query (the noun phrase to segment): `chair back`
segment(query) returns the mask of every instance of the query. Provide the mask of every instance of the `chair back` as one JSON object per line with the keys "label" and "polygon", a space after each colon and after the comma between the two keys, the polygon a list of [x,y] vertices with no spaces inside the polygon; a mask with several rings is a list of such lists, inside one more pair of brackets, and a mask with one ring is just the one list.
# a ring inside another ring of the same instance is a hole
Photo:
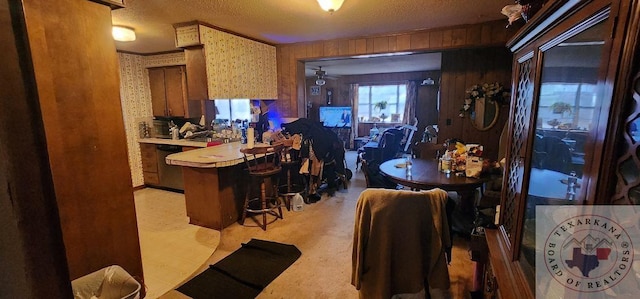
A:
{"label": "chair back", "polygon": [[542,166],[543,168],[569,174],[569,167],[572,161],[571,158],[571,152],[570,147],[559,138],[557,137],[543,137],[542,141],[544,145],[547,156],[543,161]]}
{"label": "chair back", "polygon": [[371,185],[371,180],[369,171],[367,161],[363,159],[361,162],[362,163],[361,168],[361,169],[363,172],[365,179],[367,189],[368,188],[370,188],[375,187]]}
{"label": "chair back", "polygon": [[362,164],[361,169],[364,175],[367,188],[378,188],[393,189],[397,189],[398,185],[387,179],[387,178],[380,174],[379,168],[379,164],[375,161],[369,162],[365,159],[361,161]]}
{"label": "chair back", "polygon": [[[401,142],[402,146],[402,151],[405,153],[409,153],[409,150],[413,142],[413,138],[415,133],[418,129],[416,125],[405,125],[401,128],[404,130],[404,134],[403,138]],[[416,123],[417,125],[417,120]]]}
{"label": "chair back", "polygon": [[[361,192],[357,202],[353,242],[351,283],[358,289],[360,298],[390,298],[396,294],[412,294],[421,289],[439,289],[444,292],[450,288],[450,284],[447,259],[447,251],[451,246],[450,221],[447,212],[448,193],[440,189],[417,192],[402,190],[368,189]],[[394,269],[403,269],[395,272]]]}
{"label": "chair back", "polygon": [[400,146],[402,138],[402,131],[394,128],[392,128],[384,131],[384,132],[378,143],[378,147],[380,150],[380,157],[376,157],[379,163],[381,163],[397,157],[403,149]]}
{"label": "chair back", "polygon": [[263,146],[251,148],[243,148],[240,150],[244,155],[244,160],[250,175],[261,176],[267,176],[275,174],[281,171],[281,167],[280,163],[283,145],[276,145],[274,146]]}

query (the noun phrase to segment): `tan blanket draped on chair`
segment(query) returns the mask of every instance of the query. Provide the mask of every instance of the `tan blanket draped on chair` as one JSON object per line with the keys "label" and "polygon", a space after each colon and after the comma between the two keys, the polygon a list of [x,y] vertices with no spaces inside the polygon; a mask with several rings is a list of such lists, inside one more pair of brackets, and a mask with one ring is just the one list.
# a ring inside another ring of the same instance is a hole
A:
{"label": "tan blanket draped on chair", "polygon": [[[368,189],[361,193],[356,208],[352,260],[352,276],[351,283],[359,290],[360,298],[390,298],[394,295],[403,294],[415,294],[420,292],[429,291],[433,297],[447,297],[450,284],[445,251],[445,247],[451,246],[448,221],[445,206],[448,199],[447,193],[440,189],[416,192],[404,190]],[[441,296],[434,296],[437,292]]]}

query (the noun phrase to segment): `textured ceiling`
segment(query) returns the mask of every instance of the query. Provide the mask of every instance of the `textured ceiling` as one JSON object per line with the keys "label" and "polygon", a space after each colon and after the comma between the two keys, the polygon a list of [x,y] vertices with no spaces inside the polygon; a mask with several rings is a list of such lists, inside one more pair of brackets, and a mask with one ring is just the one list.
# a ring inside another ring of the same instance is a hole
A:
{"label": "textured ceiling", "polygon": [[513,4],[514,0],[345,0],[341,9],[331,14],[322,10],[316,0],[125,0],[126,7],[112,12],[113,24],[131,27],[136,30],[137,40],[132,42],[115,42],[118,50],[144,54],[176,50],[174,42],[175,35],[172,24],[198,20],[247,36],[273,44],[279,44],[375,35],[483,22],[500,19],[507,19],[499,12],[505,5]]}

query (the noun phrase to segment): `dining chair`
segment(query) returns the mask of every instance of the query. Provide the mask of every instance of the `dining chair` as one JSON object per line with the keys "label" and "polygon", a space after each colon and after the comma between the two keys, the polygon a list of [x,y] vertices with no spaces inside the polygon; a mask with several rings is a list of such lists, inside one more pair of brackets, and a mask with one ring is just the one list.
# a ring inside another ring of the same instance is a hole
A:
{"label": "dining chair", "polygon": [[399,190],[404,188],[403,186],[395,183],[391,181],[381,174],[379,170],[379,163],[373,160],[372,164],[368,164],[367,160],[362,160],[362,164],[361,168],[365,177],[366,184],[367,188],[375,188],[394,189]]}

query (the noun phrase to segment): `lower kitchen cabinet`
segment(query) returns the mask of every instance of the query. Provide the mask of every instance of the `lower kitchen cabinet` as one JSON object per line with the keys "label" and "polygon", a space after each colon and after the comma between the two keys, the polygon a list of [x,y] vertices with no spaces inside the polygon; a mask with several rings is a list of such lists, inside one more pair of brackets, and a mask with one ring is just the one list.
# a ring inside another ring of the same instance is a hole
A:
{"label": "lower kitchen cabinet", "polygon": [[151,185],[155,186],[159,185],[158,164],[157,158],[156,145],[152,144],[140,143],[141,159],[143,171],[144,181],[145,185]]}

